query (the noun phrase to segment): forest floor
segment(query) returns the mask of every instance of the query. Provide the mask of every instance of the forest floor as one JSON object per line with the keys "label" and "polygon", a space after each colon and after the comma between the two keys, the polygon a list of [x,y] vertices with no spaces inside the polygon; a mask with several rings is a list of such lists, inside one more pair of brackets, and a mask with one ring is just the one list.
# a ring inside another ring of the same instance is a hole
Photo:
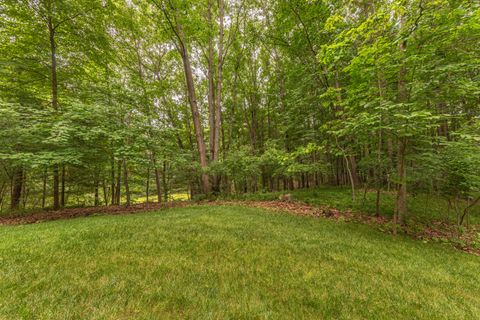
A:
{"label": "forest floor", "polygon": [[[437,243],[424,243],[402,235],[393,236],[366,225],[330,219],[319,219],[312,216],[321,213],[317,208],[291,203],[251,203],[264,208],[284,209],[279,213],[245,206],[243,202],[238,205],[197,205],[129,215],[101,215],[84,218],[59,220],[42,223],[0,227],[0,319],[264,319],[444,319],[477,319],[480,312],[480,259]],[[285,210],[295,211],[298,215],[286,214]]]}
{"label": "forest floor", "polygon": [[[0,217],[0,225],[12,225],[38,223],[45,221],[100,215],[111,215],[128,214],[160,210],[175,207],[182,207],[198,205],[221,206],[233,205],[258,208],[280,212],[285,212],[296,215],[325,218],[340,221],[360,223],[368,225],[386,233],[394,233],[392,221],[388,215],[377,216],[357,210],[348,208],[341,210],[319,203],[312,204],[308,203],[308,199],[291,201],[263,200],[253,195],[240,200],[199,201],[201,202],[181,201],[162,203],[149,203],[135,204],[128,207],[124,206],[91,207],[85,208],[72,208],[55,211],[46,211],[24,215],[16,215],[9,217]],[[472,224],[467,228],[460,228],[446,219],[414,219],[410,218],[405,226],[398,228],[398,232],[425,242],[437,242],[451,245],[460,250],[480,256],[480,225]],[[274,198],[273,194],[267,195],[263,194],[263,199]],[[301,195],[297,192],[295,196],[301,199]]]}

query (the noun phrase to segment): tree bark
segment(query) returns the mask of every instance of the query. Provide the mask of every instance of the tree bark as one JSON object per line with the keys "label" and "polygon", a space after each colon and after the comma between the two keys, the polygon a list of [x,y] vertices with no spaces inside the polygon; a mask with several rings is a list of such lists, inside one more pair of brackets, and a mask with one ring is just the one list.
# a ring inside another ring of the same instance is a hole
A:
{"label": "tree bark", "polygon": [[94,206],[99,206],[99,184],[98,180],[95,180],[95,184],[94,197]]}
{"label": "tree bark", "polygon": [[124,182],[125,188],[126,202],[126,206],[130,206],[131,204],[130,192],[129,187],[128,178],[127,161],[125,157],[123,160],[123,164]]}
{"label": "tree bark", "polygon": [[47,190],[46,186],[47,182],[47,173],[48,173],[47,169],[45,169],[43,175],[42,192],[42,209],[46,208],[45,207],[46,201],[46,196]]}
{"label": "tree bark", "polygon": [[60,183],[59,174],[59,168],[57,164],[55,164],[53,170],[53,208],[54,210],[58,210],[60,207],[60,199],[59,192],[60,188],[59,187]]}
{"label": "tree bark", "polygon": [[157,166],[157,162],[155,157],[152,153],[152,163],[154,167],[155,179],[156,186],[157,202],[160,203],[162,202],[161,181],[160,172]]}
{"label": "tree bark", "polygon": [[[55,32],[55,27],[52,20],[52,16],[49,16],[47,22],[48,29],[49,33],[50,51],[51,61],[51,102],[52,108],[54,112],[58,112],[58,92],[57,69],[56,51]],[[60,208],[59,189],[59,179],[60,181],[59,173],[59,169],[56,163],[53,172],[53,190],[54,210],[58,210]]]}
{"label": "tree bark", "polygon": [[[224,0],[218,0],[219,10],[219,29],[218,52],[217,79],[216,86],[215,105],[214,144],[213,161],[219,161],[219,156],[220,136],[222,121],[222,100],[223,80],[224,50],[223,44],[224,40]],[[219,192],[220,180],[220,176],[214,176],[213,183],[215,192]]]}
{"label": "tree bark", "polygon": [[105,206],[108,206],[108,199],[109,199],[108,195],[107,184],[105,180],[106,179],[103,179],[102,184],[103,190],[103,194]]}
{"label": "tree bark", "polygon": [[146,188],[145,193],[146,191],[146,202],[148,205],[149,201],[150,185],[150,167],[148,167],[147,170]]}
{"label": "tree bark", "polygon": [[[177,48],[181,56],[183,64],[189,104],[190,104],[194,127],[197,146],[202,170],[206,170],[208,166],[205,143],[203,137],[203,132],[198,106],[192,69],[189,55],[185,39],[182,25],[177,20],[176,26],[170,25],[178,40]],[[202,172],[201,176],[202,180],[202,188],[204,193],[210,193],[210,186],[209,177],[206,172]],[[167,15],[165,10],[164,12],[169,20],[168,13]]]}
{"label": "tree bark", "polygon": [[350,164],[352,179],[355,186],[356,187],[357,187],[361,185],[361,180],[358,174],[357,165],[357,161],[355,156],[353,155],[348,156]]}
{"label": "tree bark", "polygon": [[209,33],[208,54],[207,62],[208,64],[207,76],[208,84],[208,92],[207,96],[209,112],[209,138],[210,160],[214,162],[215,154],[215,146],[216,142],[215,135],[216,134],[215,127],[215,122],[216,110],[215,102],[214,61],[215,57],[214,53],[213,36],[214,25],[212,16],[212,12],[213,0],[208,0],[207,19],[208,20],[210,35]]}
{"label": "tree bark", "polygon": [[65,178],[66,172],[64,164],[63,166],[62,164],[61,182],[61,188],[60,201],[60,205],[63,209],[65,206]]}
{"label": "tree bark", "polygon": [[167,165],[166,161],[163,161],[162,174],[162,180],[164,197],[164,201],[167,202],[168,202],[168,194],[169,192],[167,182]]}
{"label": "tree bark", "polygon": [[406,156],[407,138],[402,138],[400,141],[399,146],[397,164],[397,174],[399,182],[397,193],[396,202],[396,215],[394,223],[397,224],[403,224],[407,212],[406,201],[407,193],[406,170]]}
{"label": "tree bark", "polygon": [[16,168],[12,176],[12,185],[11,202],[10,206],[12,210],[14,210],[18,209],[20,202],[22,194],[23,186],[23,169],[21,168]]}
{"label": "tree bark", "polygon": [[113,155],[111,158],[111,192],[111,203],[113,206],[116,202],[115,189],[115,161]]}
{"label": "tree bark", "polygon": [[382,175],[381,162],[380,164],[381,158],[382,134],[382,131],[380,128],[378,135],[378,140],[377,161],[377,168],[375,169],[376,183],[376,217],[380,216],[380,212],[381,192],[382,183],[381,180]]}
{"label": "tree bark", "polygon": [[115,203],[116,205],[120,205],[121,195],[121,185],[122,167],[122,162],[123,161],[119,160],[117,166],[117,179],[115,197]]}

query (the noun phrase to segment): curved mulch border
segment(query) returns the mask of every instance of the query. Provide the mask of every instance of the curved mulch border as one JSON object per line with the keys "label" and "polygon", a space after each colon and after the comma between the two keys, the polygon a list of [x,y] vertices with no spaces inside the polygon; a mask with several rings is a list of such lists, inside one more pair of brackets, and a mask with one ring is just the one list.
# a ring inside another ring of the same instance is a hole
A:
{"label": "curved mulch border", "polygon": [[[303,203],[294,201],[209,201],[201,202],[181,201],[179,202],[157,203],[145,203],[132,205],[128,207],[124,206],[93,207],[81,208],[73,208],[56,211],[45,211],[22,216],[0,217],[0,225],[16,225],[38,223],[46,221],[84,217],[101,214],[110,215],[128,214],[162,210],[163,209],[178,207],[185,207],[197,205],[207,205],[211,206],[230,205],[244,206],[264,209],[272,211],[289,213],[294,215],[320,217],[342,221],[352,221],[364,224],[372,225],[383,232],[392,233],[391,221],[385,217],[379,217],[348,211],[340,211],[332,208],[324,207],[317,207]],[[417,223],[415,228],[411,229],[405,228],[402,229],[403,233],[413,238],[425,241],[445,242],[451,244],[458,249],[473,254],[480,256],[480,248],[476,247],[475,244],[478,230],[474,228],[459,235],[455,226],[438,221],[433,221],[433,227]]]}
{"label": "curved mulch border", "polygon": [[175,207],[184,207],[192,204],[189,202],[170,202],[166,203],[151,203],[135,204],[127,207],[122,205],[95,207],[69,208],[56,211],[46,211],[25,215],[19,215],[8,217],[0,217],[0,225],[15,225],[39,223],[41,222],[48,221],[81,217],[86,217],[99,214],[110,215],[128,214],[152,211],[157,211],[163,209]]}
{"label": "curved mulch border", "polygon": [[285,212],[297,215],[329,218],[337,220],[358,220],[360,216],[365,223],[371,223],[375,222],[383,224],[388,222],[387,218],[364,215],[355,215],[349,211],[342,212],[338,210],[324,207],[315,207],[304,203],[293,201],[204,201],[200,202],[182,201],[177,202],[159,203],[149,203],[135,204],[128,207],[122,205],[95,207],[70,208],[54,211],[44,211],[22,215],[0,217],[0,225],[11,225],[30,224],[53,220],[68,219],[79,217],[86,217],[99,214],[110,215],[129,214],[142,212],[157,211],[163,209],[177,207],[184,207],[198,205],[207,205],[211,206],[230,205],[246,206],[280,212]]}

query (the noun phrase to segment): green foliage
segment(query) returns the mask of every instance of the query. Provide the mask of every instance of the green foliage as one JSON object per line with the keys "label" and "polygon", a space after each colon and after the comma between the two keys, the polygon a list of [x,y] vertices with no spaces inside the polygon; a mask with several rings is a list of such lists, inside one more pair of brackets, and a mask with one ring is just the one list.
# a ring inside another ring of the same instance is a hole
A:
{"label": "green foliage", "polygon": [[456,140],[444,142],[444,149],[442,153],[442,163],[441,168],[443,185],[441,190],[444,194],[456,197],[460,196],[467,197],[472,197],[476,195],[480,192],[480,135],[479,126],[477,125],[474,127],[466,127],[458,136]]}
{"label": "green foliage", "polygon": [[[200,193],[200,175],[207,174],[220,193],[287,189],[323,184],[352,185],[392,189],[405,182],[412,195],[425,192],[443,194],[448,198],[472,199],[478,191],[479,174],[477,169],[479,108],[480,7],[472,1],[302,1],[166,1],[162,0],[108,1],[17,1],[5,0],[0,10],[0,163],[0,206],[2,210],[11,196],[6,187],[15,184],[16,175],[23,174],[21,195],[25,209],[36,207],[46,198],[46,207],[50,206],[54,175],[61,168],[64,172],[63,183],[68,205],[79,204],[74,199],[94,199],[100,190],[102,201],[114,198],[118,185],[124,198],[128,181],[133,200],[160,194],[165,198],[174,190]],[[189,106],[181,48],[188,51],[193,77],[193,90],[197,94],[199,132],[195,132],[192,111]],[[211,136],[216,135],[209,110],[208,93],[215,98],[220,94],[220,109],[219,155],[213,158]],[[196,134],[203,135],[208,166],[200,165]],[[404,158],[407,178],[399,176],[398,165]],[[223,33],[221,37],[220,3],[225,9]],[[210,92],[208,74],[213,76],[214,92]],[[58,102],[56,111],[53,102],[55,89]]]}

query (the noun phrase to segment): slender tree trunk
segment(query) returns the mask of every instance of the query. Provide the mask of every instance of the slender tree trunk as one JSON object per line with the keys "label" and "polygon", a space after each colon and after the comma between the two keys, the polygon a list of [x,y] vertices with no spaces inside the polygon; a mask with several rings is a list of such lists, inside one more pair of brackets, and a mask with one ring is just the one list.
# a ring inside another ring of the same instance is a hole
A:
{"label": "slender tree trunk", "polygon": [[103,194],[105,206],[108,206],[108,199],[109,199],[108,195],[107,184],[104,178],[102,184],[103,190]]}
{"label": "slender tree trunk", "polygon": [[60,203],[62,208],[66,207],[65,206],[65,180],[66,170],[64,165],[62,165],[61,182],[61,186]]}
{"label": "slender tree trunk", "polygon": [[126,206],[130,206],[131,204],[130,192],[129,188],[128,177],[128,172],[127,167],[128,169],[127,162],[127,161],[124,157],[123,161],[123,165],[124,181],[125,188],[126,202]]}
{"label": "slender tree trunk", "polygon": [[[57,69],[56,51],[55,32],[55,28],[51,16],[49,16],[47,23],[49,34],[51,65],[51,102],[52,108],[55,113],[58,112],[58,92]],[[58,210],[60,208],[59,189],[59,169],[56,163],[53,172],[53,188],[54,210]]]}
{"label": "slender tree trunk", "polygon": [[407,211],[406,200],[407,196],[406,167],[406,156],[407,138],[402,138],[400,141],[399,146],[397,164],[397,172],[399,183],[397,192],[396,205],[396,215],[394,223],[397,224],[403,224]]}
{"label": "slender tree trunk", "polygon": [[[381,169],[377,167],[376,172],[377,172],[376,177],[376,215],[377,217],[380,216],[380,212],[381,194]],[[379,138],[380,140],[381,138],[381,133]]]}
{"label": "slender tree trunk", "polygon": [[161,189],[162,191],[161,184],[161,179],[160,172],[157,166],[157,162],[156,161],[155,156],[152,155],[152,163],[154,167],[155,179],[156,186],[157,202],[160,203],[162,202],[162,194]]}
{"label": "slender tree trunk", "polygon": [[[393,143],[391,138],[388,138],[387,141],[387,145],[388,161],[389,159],[388,165],[388,169],[394,169],[393,149]],[[387,192],[390,192],[391,188],[391,182],[392,184],[390,172],[389,174],[388,170],[386,174],[387,184]]]}
{"label": "slender tree trunk", "polygon": [[[223,80],[224,51],[224,6],[224,0],[218,0],[219,12],[219,28],[218,51],[217,79],[216,86],[215,105],[214,144],[213,161],[219,161],[219,155],[220,137],[222,121],[222,102]],[[219,192],[220,180],[220,176],[216,175],[213,180],[214,188],[215,192]]]}
{"label": "slender tree trunk", "polygon": [[349,162],[346,156],[345,157],[345,161],[347,172],[349,176],[350,184],[351,182],[352,197],[352,201],[355,202],[355,197],[356,199],[355,192],[355,183],[351,168],[350,167]]}
{"label": "slender tree trunk", "polygon": [[3,206],[5,197],[5,192],[7,184],[6,181],[3,181],[0,190],[0,212],[4,211],[3,210]]}
{"label": "slender tree trunk", "polygon": [[354,185],[356,187],[361,185],[361,181],[359,175],[358,176],[357,163],[356,156],[352,155],[348,157],[350,163],[351,173]]}
{"label": "slender tree trunk", "polygon": [[208,56],[208,70],[207,74],[208,84],[208,92],[207,96],[209,112],[209,128],[210,126],[209,135],[210,161],[215,161],[215,145],[216,141],[215,136],[215,108],[216,110],[215,101],[215,89],[214,76],[215,78],[214,69],[214,61],[215,57],[214,53],[213,36],[214,25],[212,17],[212,10],[213,2],[212,0],[208,0],[207,20],[208,20],[210,35],[209,33]]}
{"label": "slender tree trunk", "polygon": [[46,204],[46,200],[47,186],[46,188],[47,182],[47,178],[48,170],[45,168],[43,175],[42,193],[42,209],[44,209]]}
{"label": "slender tree trunk", "polygon": [[21,178],[23,189],[20,193],[20,198],[23,208],[26,208],[26,205],[28,200],[29,190],[27,182],[27,173],[25,170],[21,170],[23,171],[21,177]]}
{"label": "slender tree trunk", "polygon": [[12,210],[14,210],[18,209],[22,195],[23,185],[23,170],[22,168],[18,168],[13,172],[12,179],[12,187],[11,198],[11,202],[10,206]]}
{"label": "slender tree trunk", "polygon": [[60,208],[59,183],[60,185],[59,172],[59,168],[57,164],[55,164],[53,170],[53,206],[54,210],[58,210]]}
{"label": "slender tree trunk", "polygon": [[116,205],[120,205],[121,199],[121,185],[122,167],[122,162],[120,159],[117,164],[117,179],[115,197],[115,203]]}
{"label": "slender tree trunk", "polygon": [[111,158],[111,190],[110,188],[111,196],[111,203],[113,206],[116,202],[115,190],[115,161],[113,155]]}
{"label": "slender tree trunk", "polygon": [[[195,135],[198,150],[200,159],[200,163],[202,170],[206,170],[208,166],[205,144],[203,137],[203,131],[198,107],[192,68],[189,55],[184,39],[183,28],[178,22],[176,29],[179,39],[179,48],[183,63],[189,101],[194,125]],[[202,174],[202,187],[204,193],[210,193],[210,185],[208,173],[204,172]]]}
{"label": "slender tree trunk", "polygon": [[94,197],[94,207],[99,206],[99,184],[98,180],[95,180],[95,184]]}
{"label": "slender tree trunk", "polygon": [[162,180],[164,197],[164,201],[167,202],[168,202],[168,194],[169,192],[167,182],[167,165],[166,161],[163,161],[162,174]]}
{"label": "slender tree trunk", "polygon": [[356,195],[355,194],[355,183],[351,168],[350,167],[350,163],[345,150],[341,147],[338,141],[338,139],[339,138],[335,137],[336,143],[339,149],[342,151],[345,162],[347,173],[350,181],[352,193],[352,201],[355,202]]}
{"label": "slender tree trunk", "polygon": [[150,167],[148,167],[147,170],[146,188],[146,201],[147,205],[149,203],[150,181]]}

